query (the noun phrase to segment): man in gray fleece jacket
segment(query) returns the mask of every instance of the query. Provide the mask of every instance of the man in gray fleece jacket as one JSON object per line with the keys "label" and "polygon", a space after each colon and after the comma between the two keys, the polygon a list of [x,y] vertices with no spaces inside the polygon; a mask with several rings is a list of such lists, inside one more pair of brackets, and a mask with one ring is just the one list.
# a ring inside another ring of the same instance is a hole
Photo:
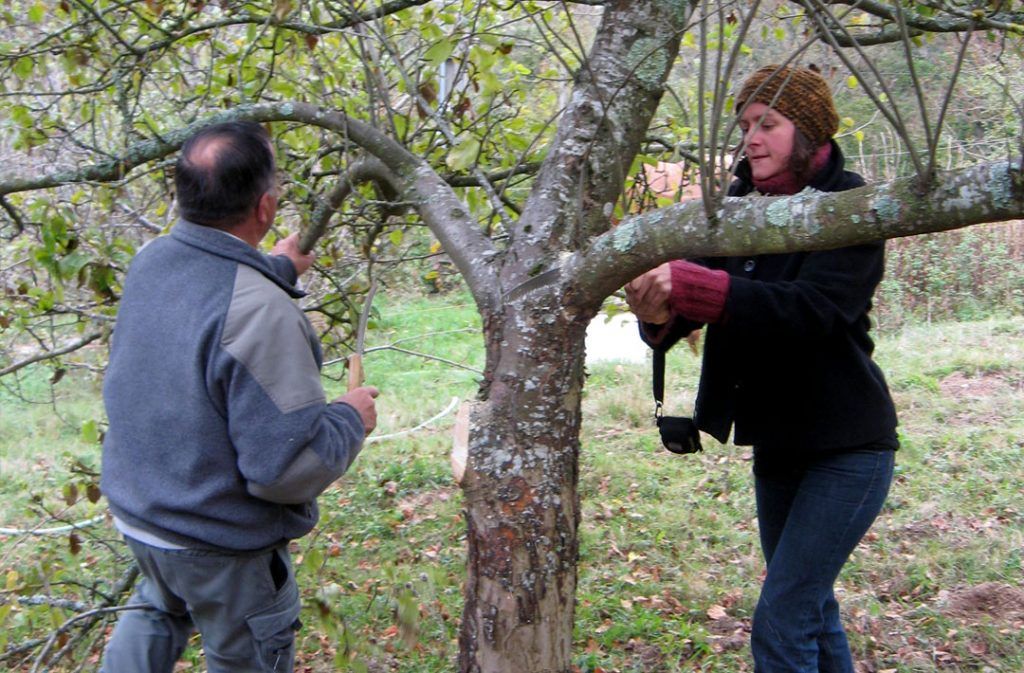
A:
{"label": "man in gray fleece jacket", "polygon": [[207,127],[184,143],[175,175],[180,219],[169,235],[154,239],[139,252],[127,274],[104,389],[109,426],[104,442],[101,486],[115,518],[144,575],[129,604],[140,607],[123,612],[107,646],[102,670],[108,673],[171,672],[194,629],[200,631],[209,672],[291,671],[300,601],[287,549],[288,541],[305,535],[318,522],[317,496],[349,467],[376,422],[375,388],[358,388],[328,404],[320,381],[321,352],[317,335],[293,300],[304,295],[294,285],[313,260],[299,251],[295,234],[281,241],[268,257],[255,248],[272,225],[277,209],[276,167],[270,138],[259,124],[234,122]]}

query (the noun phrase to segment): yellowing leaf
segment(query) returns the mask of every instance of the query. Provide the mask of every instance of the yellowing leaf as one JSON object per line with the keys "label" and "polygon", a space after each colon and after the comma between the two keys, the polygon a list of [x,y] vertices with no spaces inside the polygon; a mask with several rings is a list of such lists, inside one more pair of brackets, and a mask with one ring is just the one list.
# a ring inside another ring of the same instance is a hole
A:
{"label": "yellowing leaf", "polygon": [[35,62],[30,57],[22,57],[14,62],[13,71],[20,79],[25,80],[31,76]]}
{"label": "yellowing leaf", "polygon": [[275,0],[272,11],[274,18],[278,21],[284,21],[291,12],[293,7],[291,0]]}
{"label": "yellowing leaf", "polygon": [[99,440],[99,433],[95,420],[89,420],[82,424],[81,433],[81,437],[82,441],[88,444],[96,444]]}
{"label": "yellowing leaf", "polygon": [[475,138],[469,138],[458,145],[450,151],[446,159],[446,163],[449,168],[454,171],[463,170],[474,163],[480,150],[480,142]]}
{"label": "yellowing leaf", "polygon": [[38,23],[42,22],[46,14],[46,7],[41,3],[37,3],[30,8],[29,7],[28,16],[29,20],[34,23]]}
{"label": "yellowing leaf", "polygon": [[447,39],[442,39],[429,48],[424,54],[423,59],[436,66],[438,66],[448,58],[455,49],[455,43]]}
{"label": "yellowing leaf", "polygon": [[852,89],[856,89],[859,83],[856,77],[850,74],[846,81],[848,88]]}

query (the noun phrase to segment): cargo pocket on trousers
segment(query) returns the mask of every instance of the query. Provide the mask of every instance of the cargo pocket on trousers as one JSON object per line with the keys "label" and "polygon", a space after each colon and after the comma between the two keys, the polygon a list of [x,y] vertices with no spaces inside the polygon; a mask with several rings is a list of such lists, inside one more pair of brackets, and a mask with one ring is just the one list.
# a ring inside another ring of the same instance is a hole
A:
{"label": "cargo pocket on trousers", "polygon": [[295,633],[301,626],[299,615],[301,606],[297,586],[291,582],[279,594],[271,605],[264,609],[247,616],[246,621],[251,631],[258,650],[263,671],[276,673],[291,672],[293,667]]}

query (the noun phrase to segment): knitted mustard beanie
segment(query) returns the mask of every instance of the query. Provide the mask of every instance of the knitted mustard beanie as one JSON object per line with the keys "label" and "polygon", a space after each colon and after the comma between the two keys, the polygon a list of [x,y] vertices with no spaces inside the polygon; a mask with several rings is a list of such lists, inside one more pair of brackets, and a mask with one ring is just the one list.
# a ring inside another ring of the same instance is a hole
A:
{"label": "knitted mustard beanie", "polygon": [[758,69],[746,81],[736,99],[735,109],[738,114],[747,103],[760,102],[774,109],[792,121],[795,125],[815,147],[825,144],[838,131],[839,117],[833,102],[829,85],[816,69],[787,67],[771,65]]}

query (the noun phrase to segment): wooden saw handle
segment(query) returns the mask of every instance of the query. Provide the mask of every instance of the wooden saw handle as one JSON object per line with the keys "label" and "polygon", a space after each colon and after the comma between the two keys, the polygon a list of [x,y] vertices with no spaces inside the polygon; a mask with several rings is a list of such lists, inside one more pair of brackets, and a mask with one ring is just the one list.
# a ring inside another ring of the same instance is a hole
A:
{"label": "wooden saw handle", "polygon": [[361,354],[354,354],[348,357],[348,392],[363,385],[364,379],[364,372]]}

